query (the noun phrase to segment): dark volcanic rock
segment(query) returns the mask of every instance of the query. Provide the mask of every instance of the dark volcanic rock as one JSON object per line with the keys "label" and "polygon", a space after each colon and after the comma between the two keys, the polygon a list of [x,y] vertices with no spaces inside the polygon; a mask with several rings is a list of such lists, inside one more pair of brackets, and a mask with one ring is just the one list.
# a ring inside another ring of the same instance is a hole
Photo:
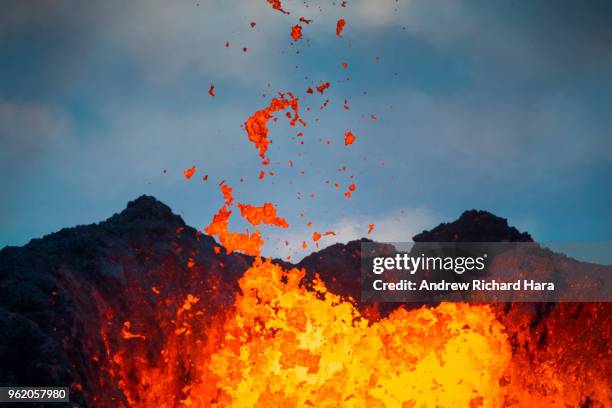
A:
{"label": "dark volcanic rock", "polygon": [[520,232],[514,227],[509,226],[507,220],[496,216],[486,211],[470,210],[464,212],[457,220],[451,223],[443,223],[429,231],[425,231],[412,237],[415,242],[533,242],[532,238],[529,233],[524,232]]}
{"label": "dark volcanic rock", "polygon": [[[211,313],[230,306],[237,289],[237,280],[251,263],[251,258],[240,254],[214,253],[215,241],[188,226],[164,204],[149,196],[143,196],[129,203],[125,210],[101,223],[64,229],[40,239],[35,239],[23,247],[6,247],[0,251],[0,385],[22,385],[73,386],[70,399],[84,405],[99,384],[92,384],[90,380],[97,379],[106,351],[100,333],[101,326],[109,325],[119,334],[122,322],[137,314],[142,324],[156,325],[155,317],[161,308],[154,287],[164,296],[182,297],[190,293],[198,295],[208,303]],[[120,393],[109,384],[104,392],[111,395]],[[114,317],[111,323],[104,320],[109,312]],[[150,347],[161,347],[161,338]],[[187,267],[189,258],[196,266]],[[219,288],[214,293],[211,286]]]}

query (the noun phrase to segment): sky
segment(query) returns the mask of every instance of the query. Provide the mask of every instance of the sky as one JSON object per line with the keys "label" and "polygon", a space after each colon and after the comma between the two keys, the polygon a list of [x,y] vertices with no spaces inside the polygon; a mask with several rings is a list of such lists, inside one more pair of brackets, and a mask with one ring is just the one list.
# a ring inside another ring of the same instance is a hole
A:
{"label": "sky", "polygon": [[[604,1],[435,1],[349,0],[344,8],[337,2],[283,1],[288,15],[273,9],[265,0],[221,1],[7,1],[0,4],[0,170],[4,178],[0,192],[0,247],[22,244],[65,227],[101,221],[126,207],[126,203],[145,193],[157,197],[196,229],[205,227],[222,203],[217,184],[223,179],[237,191],[238,200],[255,204],[271,201],[289,222],[289,230],[266,229],[264,234],[269,240],[264,253],[282,256],[290,254],[278,240],[290,239],[293,247],[317,230],[338,233],[320,240],[322,246],[366,236],[369,223],[377,224],[370,238],[382,241],[410,241],[414,234],[457,218],[465,209],[484,209],[504,218],[541,242],[612,242],[612,3]],[[271,126],[269,155],[275,175],[258,180],[261,162],[241,125],[256,111],[265,107],[276,93],[289,91],[299,97],[306,127],[288,125],[282,114]],[[301,16],[314,21],[303,25],[303,38],[295,43],[288,34]],[[324,81],[332,83],[323,95],[304,92]],[[358,188],[349,200],[343,196],[351,174]],[[351,129],[358,139],[350,147],[343,146],[344,131]],[[342,17],[347,23],[341,39],[335,35],[336,21]],[[197,175],[185,181],[182,171],[196,164]],[[209,85],[214,84],[216,97],[208,96]],[[233,226],[238,230],[246,226],[238,220]],[[292,254],[298,258],[313,248]]]}

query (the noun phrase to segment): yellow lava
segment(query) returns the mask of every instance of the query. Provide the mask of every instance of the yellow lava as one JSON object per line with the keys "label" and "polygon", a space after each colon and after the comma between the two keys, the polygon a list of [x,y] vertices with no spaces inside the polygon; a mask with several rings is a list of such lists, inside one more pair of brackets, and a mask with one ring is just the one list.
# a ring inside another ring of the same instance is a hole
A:
{"label": "yellow lava", "polygon": [[[305,272],[294,269],[287,271],[267,261],[257,260],[240,280],[242,294],[237,296],[234,312],[223,325],[225,337],[207,361],[210,376],[194,382],[184,403],[191,406],[272,407],[341,407],[495,407],[503,404],[499,381],[510,361],[511,354],[503,328],[488,306],[446,303],[434,308],[422,308],[410,311],[399,309],[388,317],[370,324],[351,303],[327,291],[320,281],[315,282],[315,291],[309,291],[298,285]],[[210,399],[211,380],[215,381],[216,394]]]}

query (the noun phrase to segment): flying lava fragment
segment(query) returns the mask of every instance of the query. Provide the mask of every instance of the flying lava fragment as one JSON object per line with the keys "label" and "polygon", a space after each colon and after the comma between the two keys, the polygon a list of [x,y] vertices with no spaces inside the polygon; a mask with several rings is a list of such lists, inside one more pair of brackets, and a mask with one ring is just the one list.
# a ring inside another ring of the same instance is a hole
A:
{"label": "flying lava fragment", "polygon": [[223,182],[220,186],[225,200],[224,204],[214,216],[210,224],[204,230],[207,234],[218,237],[221,244],[226,250],[228,254],[234,251],[240,251],[248,255],[259,256],[264,242],[259,231],[255,229],[251,235],[247,229],[245,233],[229,232],[229,219],[232,213],[229,208],[233,202],[232,189]]}
{"label": "flying lava fragment", "polygon": [[183,173],[184,177],[188,180],[195,174],[196,170],[196,166],[195,165],[190,168],[184,170]]}
{"label": "flying lava fragment", "polygon": [[374,231],[375,225],[376,224],[371,223],[369,224],[368,225],[368,232],[366,233],[370,234]]}
{"label": "flying lava fragment", "polygon": [[277,216],[277,209],[272,203],[266,202],[261,207],[239,203],[237,204],[242,216],[252,225],[257,226],[262,223],[264,224],[278,226],[284,228],[288,228],[288,222],[283,218]]}
{"label": "flying lava fragment", "polygon": [[280,0],[267,0],[267,2],[271,5],[273,9],[277,10],[285,14],[291,14],[282,8],[282,4]]}
{"label": "flying lava fragment", "polygon": [[348,129],[345,133],[345,141],[344,139],[345,146],[348,146],[352,144],[356,141],[356,136],[349,130]]}
{"label": "flying lava fragment", "polygon": [[292,27],[291,34],[290,34],[293,39],[293,40],[297,42],[302,36],[302,26],[298,25],[296,25]]}
{"label": "flying lava fragment", "polygon": [[346,22],[344,19],[340,19],[337,21],[336,30],[336,35],[339,37],[343,36],[342,35],[342,33],[346,24]]}
{"label": "flying lava fragment", "polygon": [[267,126],[268,121],[272,118],[273,112],[280,111],[290,108],[293,112],[293,118],[288,112],[290,119],[290,125],[293,126],[298,122],[305,126],[305,123],[299,118],[299,109],[298,98],[294,97],[291,93],[284,94],[280,93],[278,98],[273,98],[269,106],[254,113],[245,123],[245,128],[249,140],[254,143],[259,152],[261,158],[265,158],[269,143],[268,134],[269,130]]}
{"label": "flying lava fragment", "polygon": [[213,84],[211,84],[209,90],[208,89],[208,94],[212,97],[216,96],[215,95],[214,91],[215,87],[215,85]]}
{"label": "flying lava fragment", "polygon": [[323,94],[325,90],[329,88],[330,87],[330,83],[328,82],[326,82],[316,87],[317,91],[321,94]]}

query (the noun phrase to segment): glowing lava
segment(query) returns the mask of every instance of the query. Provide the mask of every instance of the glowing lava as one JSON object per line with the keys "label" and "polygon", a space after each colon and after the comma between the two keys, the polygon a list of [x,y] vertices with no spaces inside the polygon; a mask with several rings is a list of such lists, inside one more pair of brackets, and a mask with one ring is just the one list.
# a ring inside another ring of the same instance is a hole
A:
{"label": "glowing lava", "polygon": [[240,251],[246,254],[253,255],[259,255],[264,242],[259,231],[255,230],[251,234],[247,229],[245,233],[229,232],[229,222],[232,212],[230,208],[233,202],[232,189],[224,183],[221,183],[220,187],[224,196],[225,203],[214,216],[212,221],[204,230],[207,234],[218,237],[220,242],[225,247],[227,254],[236,251]]}
{"label": "glowing lava", "polygon": [[192,178],[196,171],[196,167],[195,165],[190,168],[184,170],[183,173],[184,177],[188,180],[191,178]]}
{"label": "glowing lava", "polygon": [[200,378],[191,386],[188,400],[194,406],[255,407],[305,406],[324,407],[346,406],[351,407],[462,406],[501,406],[499,379],[512,356],[502,326],[488,307],[459,304],[443,304],[434,309],[424,308],[412,311],[399,309],[388,317],[372,324],[362,317],[352,304],[329,292],[320,281],[315,282],[312,292],[299,284],[305,273],[295,269],[287,271],[269,261],[257,260],[239,281],[241,292],[234,304],[235,311],[223,326],[224,338],[210,357],[210,369],[218,390],[211,402],[206,378]]}
{"label": "glowing lava", "polygon": [[298,98],[294,97],[291,93],[284,94],[280,93],[278,98],[273,98],[268,107],[255,112],[245,123],[245,129],[249,139],[259,150],[260,157],[264,159],[270,142],[268,135],[269,130],[267,126],[268,121],[271,119],[274,112],[281,111],[290,108],[293,112],[293,116],[290,121],[290,125],[294,127],[296,123],[306,124],[299,118],[299,107]]}
{"label": "glowing lava", "polygon": [[291,32],[291,36],[294,41],[298,41],[302,36],[302,27],[299,25],[295,25],[294,27],[293,25]]}
{"label": "glowing lava", "polygon": [[352,144],[356,141],[356,137],[351,131],[347,130],[345,133],[345,137],[344,142],[345,146],[348,146]]}
{"label": "glowing lava", "polygon": [[267,2],[271,5],[273,9],[277,10],[285,14],[290,14],[282,8],[282,4],[280,0],[267,0]]}
{"label": "glowing lava", "polygon": [[249,223],[255,226],[262,224],[272,225],[284,228],[288,227],[287,221],[283,218],[277,216],[277,211],[275,207],[272,203],[266,202],[263,206],[259,207],[251,205],[247,205],[238,203],[241,214]]}
{"label": "glowing lava", "polygon": [[342,33],[346,24],[346,22],[344,19],[340,19],[337,21],[336,30],[336,35],[339,37],[343,36],[342,35]]}

